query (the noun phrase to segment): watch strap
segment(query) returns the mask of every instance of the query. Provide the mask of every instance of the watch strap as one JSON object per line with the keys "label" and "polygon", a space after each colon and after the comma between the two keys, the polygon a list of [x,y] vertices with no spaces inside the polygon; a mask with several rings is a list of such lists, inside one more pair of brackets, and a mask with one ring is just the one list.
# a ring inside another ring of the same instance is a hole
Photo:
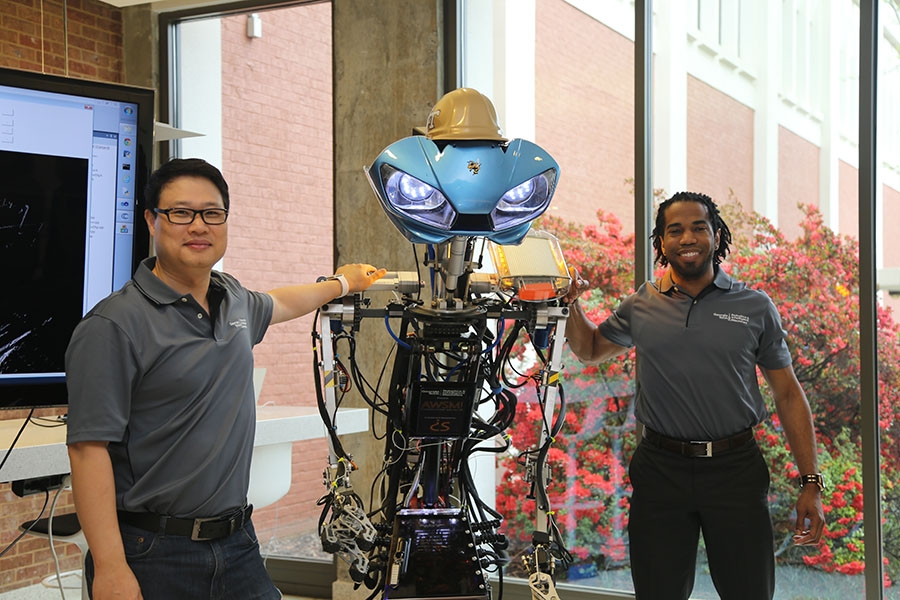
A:
{"label": "watch strap", "polygon": [[820,491],[824,491],[824,476],[820,473],[814,473],[810,474],[804,474],[799,477],[799,485],[801,489],[808,484],[814,484],[818,487]]}
{"label": "watch strap", "polygon": [[326,279],[330,280],[334,280],[338,281],[341,285],[341,294],[337,297],[343,297],[348,295],[350,291],[350,287],[348,282],[344,274],[336,274]]}

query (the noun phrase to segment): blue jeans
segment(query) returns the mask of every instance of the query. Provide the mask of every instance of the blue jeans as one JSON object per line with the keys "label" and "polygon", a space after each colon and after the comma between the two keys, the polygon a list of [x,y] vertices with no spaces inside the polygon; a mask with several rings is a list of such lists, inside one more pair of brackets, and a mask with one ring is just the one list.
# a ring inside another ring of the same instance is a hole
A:
{"label": "blue jeans", "polygon": [[[126,558],[139,583],[144,600],[278,600],[283,597],[273,583],[265,568],[252,522],[248,522],[239,530],[227,537],[210,541],[194,541],[182,536],[165,536],[120,522]],[[90,590],[94,579],[94,565],[89,552],[85,562],[85,576]]]}

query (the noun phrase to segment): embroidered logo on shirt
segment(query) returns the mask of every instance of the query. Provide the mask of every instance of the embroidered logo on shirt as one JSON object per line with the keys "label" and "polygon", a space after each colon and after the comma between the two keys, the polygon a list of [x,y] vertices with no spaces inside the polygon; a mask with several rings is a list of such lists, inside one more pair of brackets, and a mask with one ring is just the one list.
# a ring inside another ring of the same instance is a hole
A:
{"label": "embroidered logo on shirt", "polygon": [[244,318],[240,318],[230,322],[229,321],[229,325],[235,328],[239,328],[244,329],[248,327],[247,320]]}
{"label": "embroidered logo on shirt", "polygon": [[743,315],[734,313],[713,313],[713,316],[717,317],[722,320],[736,323],[745,324],[745,325],[749,323],[749,318],[747,315]]}

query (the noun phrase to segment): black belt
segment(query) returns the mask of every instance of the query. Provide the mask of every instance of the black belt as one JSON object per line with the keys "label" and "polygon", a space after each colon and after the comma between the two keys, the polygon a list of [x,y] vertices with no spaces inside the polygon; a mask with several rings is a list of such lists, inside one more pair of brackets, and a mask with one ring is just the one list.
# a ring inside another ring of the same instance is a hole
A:
{"label": "black belt", "polygon": [[753,433],[751,429],[747,429],[727,438],[713,441],[683,441],[665,436],[650,429],[645,426],[643,430],[643,438],[649,443],[659,448],[688,457],[710,457],[716,454],[742,446],[753,438]]}
{"label": "black belt", "polygon": [[249,505],[235,511],[222,516],[206,518],[178,518],[154,514],[123,511],[118,511],[118,521],[146,530],[164,535],[186,536],[195,541],[207,541],[227,537],[249,522],[253,507]]}

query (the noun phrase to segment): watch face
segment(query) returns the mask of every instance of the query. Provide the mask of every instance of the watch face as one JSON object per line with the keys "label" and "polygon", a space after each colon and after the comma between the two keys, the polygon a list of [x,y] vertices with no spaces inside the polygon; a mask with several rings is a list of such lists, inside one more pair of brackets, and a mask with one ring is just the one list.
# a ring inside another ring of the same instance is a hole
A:
{"label": "watch face", "polygon": [[820,474],[805,474],[800,477],[800,486],[801,488],[808,484],[815,484],[820,490],[824,491],[824,477]]}

